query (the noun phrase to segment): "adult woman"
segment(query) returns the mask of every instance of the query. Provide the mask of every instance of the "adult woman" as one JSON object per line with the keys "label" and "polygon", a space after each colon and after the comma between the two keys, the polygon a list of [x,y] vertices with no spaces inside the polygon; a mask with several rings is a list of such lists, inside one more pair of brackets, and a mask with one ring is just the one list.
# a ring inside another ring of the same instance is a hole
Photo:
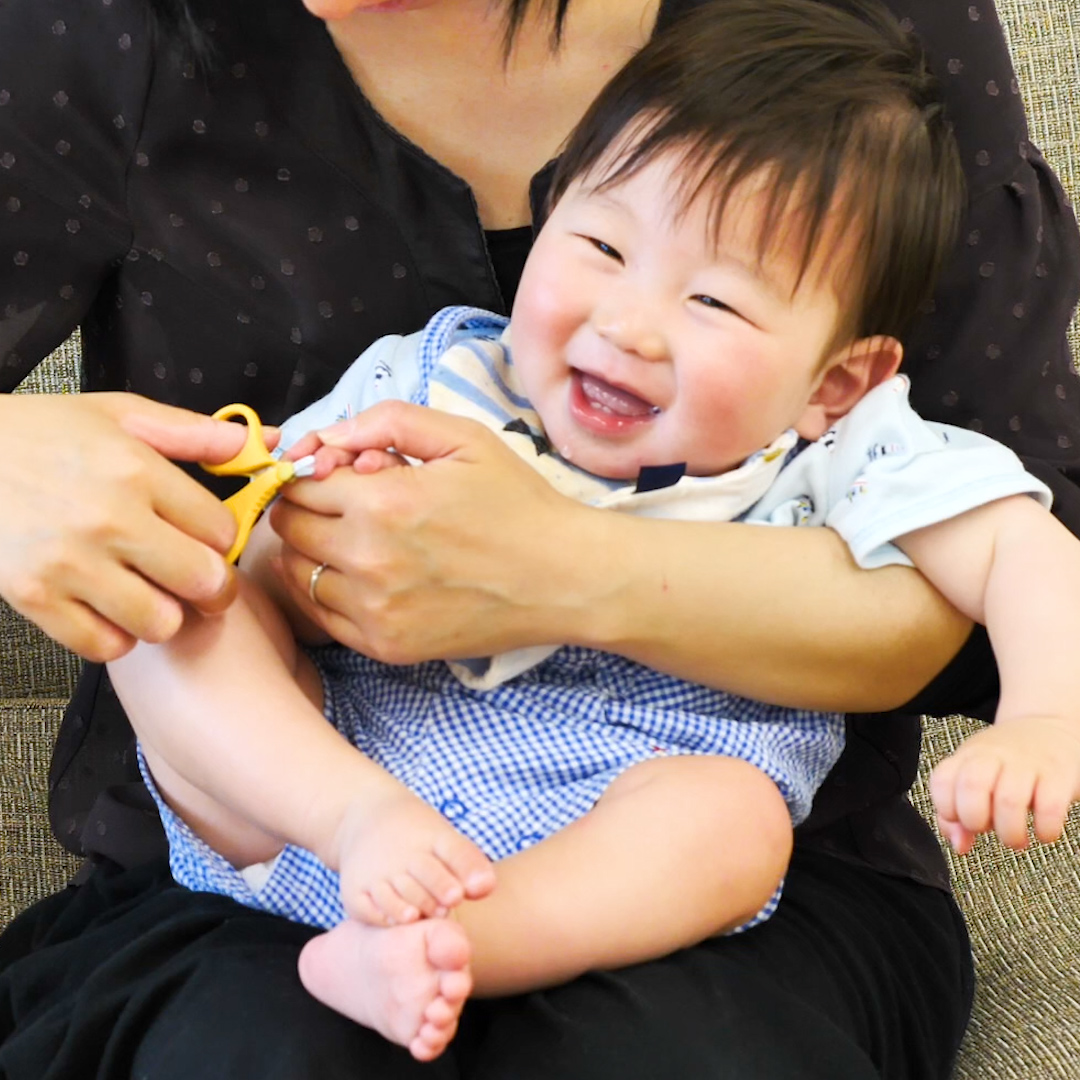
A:
{"label": "adult woman", "polygon": [[[0,14],[8,90],[4,106],[25,110],[5,125],[12,256],[9,367],[15,376],[83,316],[89,388],[129,388],[204,410],[241,396],[273,420],[319,392],[371,336],[418,325],[430,310],[455,299],[501,308],[527,240],[505,229],[527,221],[529,183],[611,67],[686,5],[575,0],[555,53],[544,13],[525,10],[507,63],[500,14],[473,0],[416,5],[306,2],[313,19],[294,0],[236,5],[203,30],[215,47],[205,69],[168,39],[151,42],[138,0],[104,0],[101,9],[18,0]],[[433,436],[401,422],[392,443],[435,459],[409,497],[337,478],[279,511],[275,522],[294,549],[285,569],[302,591],[321,562],[318,615],[338,637],[397,659],[555,639],[588,641],[677,672],[779,700],[873,708],[894,704],[928,680],[965,633],[910,577],[845,574],[828,542],[781,534],[635,529],[570,511],[464,428]],[[926,834],[914,831],[901,798],[914,750],[904,717],[852,726],[853,756],[873,745],[824,797],[791,869],[782,915],[760,933],[702,946],[658,964],[581,981],[551,993],[475,1006],[465,1019],[447,1075],[715,1075],[942,1076],[962,1029],[969,973],[962,932]],[[289,980],[304,931],[168,887],[159,869],[124,871],[103,863],[84,888],[32,912],[3,939],[7,1000],[0,1065],[78,1076],[80,1060],[151,1075],[349,1075],[408,1076],[411,1063],[310,1006]],[[1076,238],[1057,208],[1058,190],[1026,143],[992,10],[927,4],[915,24],[959,66],[996,63],[996,92],[956,93],[956,120],[973,173],[973,219],[966,238],[979,270],[957,263],[945,296],[979,285],[974,323],[931,318],[911,347],[929,415],[980,421],[997,436],[1018,416],[1023,449],[1064,465],[1078,440],[1064,375],[1050,419],[1031,390],[1058,361]],[[172,605],[143,579],[205,604],[220,590],[219,535],[191,524],[205,509],[186,488],[149,517],[177,523],[180,572],[139,564],[115,580],[126,601],[110,606],[112,589],[63,585],[27,599],[9,579],[45,576],[7,528],[6,593],[90,655],[116,654],[131,635],[166,635]],[[92,673],[72,716],[95,710],[88,740],[70,723],[55,773],[61,781],[97,765],[91,793],[126,771],[108,764],[115,745],[99,736],[113,706]],[[50,444],[61,421],[72,442],[98,404],[9,401],[0,428],[24,454],[37,429]],[[774,594],[755,583],[764,577],[814,610],[814,623],[785,641],[754,607]],[[987,687],[976,638],[967,663],[948,668],[934,702],[970,708]],[[84,830],[96,851],[134,861],[130,831],[112,845],[123,802],[96,804]],[[977,355],[1000,368],[1023,412],[984,395],[958,361],[990,327]],[[104,545],[106,566],[123,565],[138,525],[128,509],[116,543],[91,545],[61,522],[79,567]],[[108,404],[160,445],[171,429],[158,412],[126,401]],[[127,459],[131,445],[102,420],[89,445]],[[358,536],[376,537],[383,578],[356,562]],[[4,496],[23,531],[34,521],[32,499],[16,491]],[[79,830],[87,806],[53,804],[60,831]],[[906,628],[924,617],[933,628],[919,647],[900,650]],[[988,247],[1031,260],[1032,274],[1014,277]],[[1038,370],[1009,349],[1019,327]],[[61,967],[80,989],[55,988]],[[148,455],[143,467],[155,479],[165,467]],[[48,86],[36,70],[51,47]]]}

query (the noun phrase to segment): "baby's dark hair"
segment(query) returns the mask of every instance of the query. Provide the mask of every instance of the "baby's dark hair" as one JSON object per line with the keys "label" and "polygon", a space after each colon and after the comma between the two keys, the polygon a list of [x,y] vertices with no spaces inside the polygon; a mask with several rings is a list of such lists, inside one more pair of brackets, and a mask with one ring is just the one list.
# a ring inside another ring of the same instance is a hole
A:
{"label": "baby's dark hair", "polygon": [[[813,0],[712,0],[657,35],[610,82],[571,135],[552,182],[551,206],[575,179],[586,178],[599,189],[614,186],[662,154],[681,154],[687,179],[673,197],[685,210],[701,193],[710,200],[710,227],[717,231],[733,190],[748,177],[762,183],[765,209],[757,258],[762,258],[794,228],[802,250],[797,281],[801,281],[827,233],[833,248],[844,243],[845,266],[832,278],[844,309],[842,339],[884,334],[899,338],[931,291],[938,272],[955,239],[964,205],[964,180],[957,149],[938,88],[919,45],[875,0],[847,0],[843,8]],[[840,213],[844,227],[825,229],[831,207]]]}

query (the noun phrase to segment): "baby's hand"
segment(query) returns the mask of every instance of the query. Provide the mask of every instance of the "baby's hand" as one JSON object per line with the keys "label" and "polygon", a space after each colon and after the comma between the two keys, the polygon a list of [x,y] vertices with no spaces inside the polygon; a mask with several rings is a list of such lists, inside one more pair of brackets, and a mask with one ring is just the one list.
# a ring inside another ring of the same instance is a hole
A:
{"label": "baby's hand", "polygon": [[367,924],[382,927],[411,922],[424,917],[443,916],[464,899],[480,899],[494,889],[495,877],[490,861],[475,844],[455,829],[444,817],[403,787],[399,792],[383,792],[373,798],[370,793],[357,799],[347,810],[336,837],[343,903],[349,916]]}
{"label": "baby's hand", "polygon": [[1020,850],[1028,845],[1028,810],[1033,812],[1035,836],[1044,843],[1059,839],[1072,802],[1080,797],[1080,730],[1074,720],[1037,716],[1011,719],[983,729],[963,743],[958,750],[934,769],[929,785],[941,831],[960,855],[972,848],[976,835],[994,829],[1003,845]]}
{"label": "baby's hand", "polygon": [[369,448],[359,452],[323,442],[317,430],[308,433],[294,443],[284,455],[289,461],[296,461],[303,457],[312,456],[315,462],[312,478],[322,480],[336,468],[351,466],[358,473],[366,474],[378,472],[384,469],[408,465],[407,461],[394,451]]}

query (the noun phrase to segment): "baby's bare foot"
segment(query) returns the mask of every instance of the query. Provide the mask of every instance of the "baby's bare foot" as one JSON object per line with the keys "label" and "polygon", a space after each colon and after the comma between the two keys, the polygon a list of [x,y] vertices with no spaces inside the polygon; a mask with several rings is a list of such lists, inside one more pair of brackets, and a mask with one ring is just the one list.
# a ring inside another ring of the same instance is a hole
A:
{"label": "baby's bare foot", "polygon": [[386,1038],[405,1047],[420,1061],[430,1061],[441,1054],[454,1036],[461,1011],[473,985],[469,965],[471,949],[464,931],[457,923],[446,919],[431,919],[383,930],[350,919],[310,941],[300,953],[299,974],[304,987],[318,1000],[355,1021],[379,1032]]}
{"label": "baby's bare foot", "polygon": [[346,809],[337,831],[338,866],[344,905],[350,917],[370,925],[383,927],[412,922],[422,917],[441,917],[466,898],[479,900],[495,886],[495,874],[488,857],[435,810],[406,789],[395,785],[386,790],[363,790]]}

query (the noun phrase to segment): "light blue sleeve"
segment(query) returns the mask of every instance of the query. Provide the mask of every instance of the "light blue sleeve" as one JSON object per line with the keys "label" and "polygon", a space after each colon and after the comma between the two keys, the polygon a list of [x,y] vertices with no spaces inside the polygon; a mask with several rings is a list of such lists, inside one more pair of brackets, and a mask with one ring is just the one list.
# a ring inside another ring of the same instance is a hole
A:
{"label": "light blue sleeve", "polygon": [[287,420],[282,426],[279,453],[287,449],[309,431],[320,429],[352,416],[383,400],[410,400],[418,387],[419,373],[417,346],[423,331],[407,336],[389,335],[375,341],[352,363],[329,393]]}
{"label": "light blue sleeve", "polygon": [[976,507],[1016,494],[1030,494],[1048,509],[1051,503],[1050,489],[1025,471],[1018,457],[1005,446],[976,432],[922,420],[909,404],[907,379],[899,376],[875,388],[823,438],[803,451],[784,469],[773,488],[751,512],[749,520],[779,524],[826,524],[845,539],[857,564],[864,568],[911,562],[892,542],[909,532],[953,518]]}

